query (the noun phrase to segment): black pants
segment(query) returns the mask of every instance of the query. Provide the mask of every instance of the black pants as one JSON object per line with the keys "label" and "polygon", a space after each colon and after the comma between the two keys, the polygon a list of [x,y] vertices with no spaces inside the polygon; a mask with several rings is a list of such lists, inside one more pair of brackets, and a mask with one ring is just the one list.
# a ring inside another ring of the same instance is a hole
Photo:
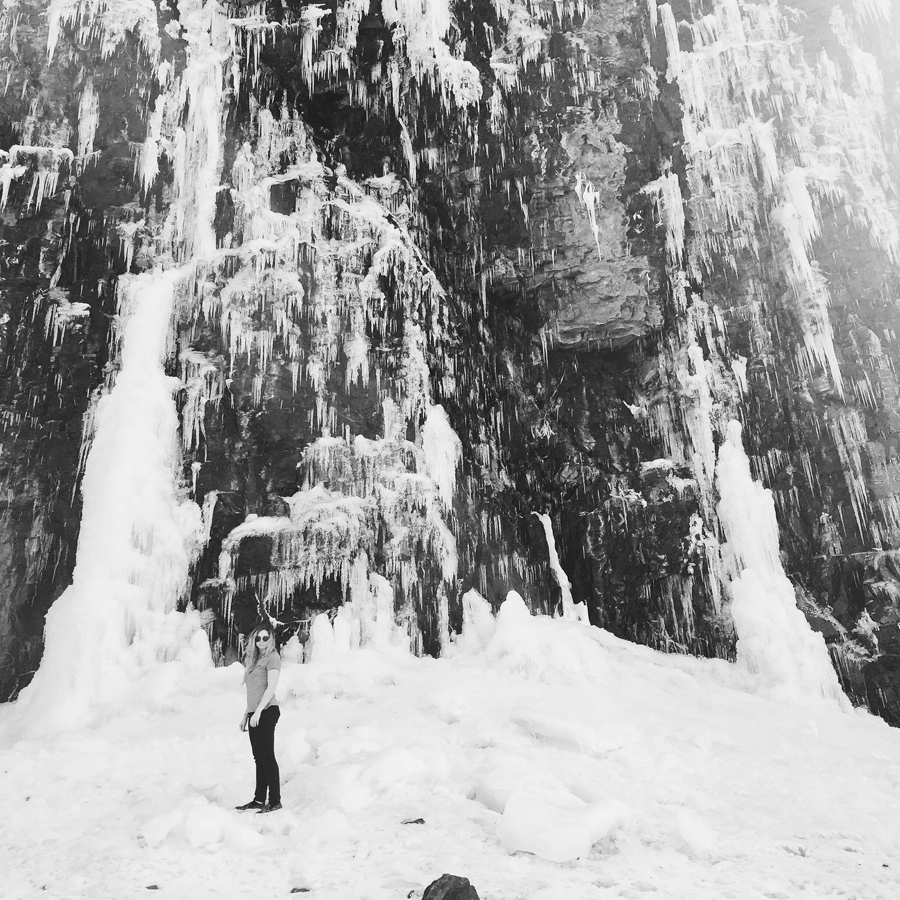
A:
{"label": "black pants", "polygon": [[256,768],[256,786],[254,798],[257,802],[264,803],[268,800],[269,805],[281,803],[279,770],[274,751],[274,730],[280,716],[279,706],[271,706],[264,709],[260,715],[259,724],[255,727],[249,726],[248,732]]}

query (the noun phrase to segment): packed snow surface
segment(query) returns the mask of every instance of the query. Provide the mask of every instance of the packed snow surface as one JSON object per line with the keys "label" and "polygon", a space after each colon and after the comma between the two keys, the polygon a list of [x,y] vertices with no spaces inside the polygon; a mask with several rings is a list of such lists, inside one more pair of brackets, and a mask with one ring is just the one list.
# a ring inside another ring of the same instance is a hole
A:
{"label": "packed snow surface", "polygon": [[148,886],[172,898],[279,897],[307,887],[312,898],[335,900],[420,897],[425,886],[446,871],[469,877],[484,900],[548,900],[552,898],[846,898],[892,900],[900,895],[900,845],[896,812],[900,791],[900,733],[867,714],[818,699],[801,704],[771,697],[758,677],[726,662],[662,655],[578,622],[530,616],[520,598],[510,597],[495,620],[483,617],[484,601],[470,593],[466,628],[446,659],[416,658],[392,645],[351,650],[346,640],[320,641],[311,662],[300,664],[296,641],[287,646],[279,691],[282,717],[275,735],[286,808],[265,817],[232,809],[252,796],[253,770],[247,736],[237,729],[244,703],[241,667],[212,668],[201,629],[177,658],[149,670],[130,684],[128,701],[93,724],[38,741],[19,738],[15,704],[0,709],[0,848],[4,898],[146,898]]}

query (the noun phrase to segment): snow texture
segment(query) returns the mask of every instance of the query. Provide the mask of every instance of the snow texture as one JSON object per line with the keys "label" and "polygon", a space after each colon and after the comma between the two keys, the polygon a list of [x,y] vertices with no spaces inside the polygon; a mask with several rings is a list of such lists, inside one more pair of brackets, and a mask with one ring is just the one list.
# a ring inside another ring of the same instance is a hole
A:
{"label": "snow texture", "polygon": [[[900,889],[900,847],[893,808],[900,786],[900,733],[866,713],[768,694],[766,679],[724,662],[661,654],[574,621],[530,616],[519,598],[509,599],[496,620],[470,614],[453,657],[418,659],[397,648],[312,652],[309,662],[285,662],[279,687],[282,717],[275,735],[286,809],[267,817],[233,811],[252,795],[253,767],[247,738],[236,727],[243,707],[242,667],[212,668],[202,629],[182,656],[146,670],[126,686],[125,703],[107,720],[36,740],[21,735],[14,705],[0,709],[0,838],[5,900],[145,897],[151,884],[171,897],[283,896],[301,887],[323,900],[416,898],[442,872],[464,873],[485,898],[691,898],[695,900],[850,897],[893,900]],[[469,611],[484,609],[472,595]]]}

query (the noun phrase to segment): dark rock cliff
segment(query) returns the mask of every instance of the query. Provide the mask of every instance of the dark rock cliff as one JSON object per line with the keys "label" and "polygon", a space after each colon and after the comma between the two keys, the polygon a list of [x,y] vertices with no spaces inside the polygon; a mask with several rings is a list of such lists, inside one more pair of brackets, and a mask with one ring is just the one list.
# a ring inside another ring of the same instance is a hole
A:
{"label": "dark rock cliff", "polygon": [[[6,485],[0,558],[0,696],[12,696],[39,662],[43,614],[70,579],[77,539],[83,425],[98,387],[115,380],[116,351],[109,346],[117,277],[162,264],[194,267],[180,304],[171,369],[181,380],[185,484],[213,509],[208,544],[194,572],[191,600],[215,613],[214,633],[225,653],[263,605],[291,624],[348,599],[354,563],[385,580],[424,652],[438,652],[447,627],[459,628],[462,593],[474,587],[496,605],[513,588],[544,612],[562,601],[538,513],[550,514],[563,567],[595,624],[665,651],[734,656],[727,581],[719,570],[714,457],[728,419],[741,419],[753,470],[776,497],[784,565],[811,625],[824,634],[848,694],[894,722],[900,721],[900,548],[897,348],[900,24],[887,3],[704,2],[697,7],[634,0],[452,4],[446,22],[411,2],[158,3],[155,22],[142,4],[70,5],[48,18],[48,3],[19,0],[1,18],[0,163],[0,326],[4,358],[2,474]],[[354,542],[329,544],[323,530],[276,532],[316,484],[337,498],[379,494]],[[441,404],[461,442],[461,468],[452,502],[404,491],[424,469],[419,454],[432,404]],[[202,215],[183,201],[190,187],[208,205]],[[453,533],[455,570],[439,520]],[[318,540],[316,564],[297,560]]]}

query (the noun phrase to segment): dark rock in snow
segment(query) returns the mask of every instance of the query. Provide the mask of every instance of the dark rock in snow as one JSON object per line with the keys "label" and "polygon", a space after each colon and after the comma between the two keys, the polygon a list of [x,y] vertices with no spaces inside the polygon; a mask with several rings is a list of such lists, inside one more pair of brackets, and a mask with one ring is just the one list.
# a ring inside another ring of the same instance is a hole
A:
{"label": "dark rock in snow", "polygon": [[423,900],[478,900],[479,896],[476,890],[466,878],[449,874],[444,874],[432,883],[424,890]]}

